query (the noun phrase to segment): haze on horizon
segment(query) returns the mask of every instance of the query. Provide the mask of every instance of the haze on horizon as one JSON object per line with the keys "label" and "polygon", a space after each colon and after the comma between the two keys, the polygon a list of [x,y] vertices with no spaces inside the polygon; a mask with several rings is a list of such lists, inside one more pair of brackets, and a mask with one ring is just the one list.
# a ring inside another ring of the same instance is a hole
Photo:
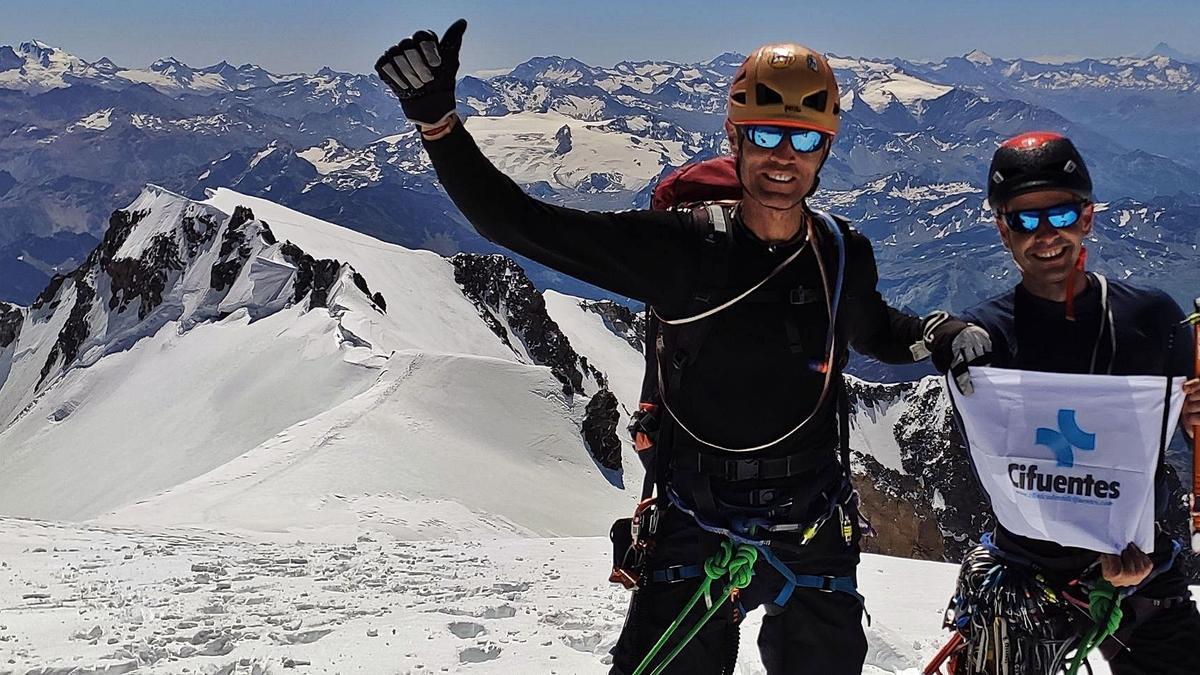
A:
{"label": "haze on horizon", "polygon": [[852,3],[815,0],[800,8],[784,0],[760,0],[744,10],[716,0],[694,0],[684,12],[677,3],[648,5],[627,0],[568,0],[549,6],[530,0],[496,3],[485,0],[463,0],[427,5],[417,3],[350,0],[334,5],[313,0],[241,2],[226,0],[192,4],[129,0],[119,3],[81,4],[47,0],[7,13],[0,31],[0,44],[13,45],[35,39],[94,62],[104,56],[125,67],[142,68],[160,58],[174,57],[195,68],[226,60],[236,65],[254,63],[274,72],[314,72],[324,66],[347,72],[367,72],[382,49],[420,28],[441,31],[459,16],[470,20],[462,58],[464,73],[511,67],[536,56],[554,55],[576,58],[591,65],[606,66],[625,60],[703,61],[727,51],[747,53],[762,42],[792,40],[838,55],[934,61],[979,49],[998,58],[1055,59],[1143,55],[1162,41],[1188,55],[1200,55],[1200,3],[1148,0],[1131,12],[1131,3],[1097,0],[1086,3],[1051,3],[1016,0],[1002,5],[919,0],[903,3],[861,0]]}

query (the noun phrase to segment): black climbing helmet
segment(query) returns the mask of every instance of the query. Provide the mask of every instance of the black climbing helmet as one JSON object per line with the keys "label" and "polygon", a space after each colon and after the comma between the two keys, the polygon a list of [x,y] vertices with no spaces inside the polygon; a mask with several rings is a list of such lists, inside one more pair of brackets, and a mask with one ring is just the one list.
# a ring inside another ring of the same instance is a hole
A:
{"label": "black climbing helmet", "polygon": [[1061,190],[1071,193],[1088,203],[1094,201],[1092,181],[1082,157],[1069,139],[1057,133],[1041,131],[1021,134],[1006,141],[995,152],[989,169],[987,199],[993,211],[1014,197],[1024,193],[1041,190]]}

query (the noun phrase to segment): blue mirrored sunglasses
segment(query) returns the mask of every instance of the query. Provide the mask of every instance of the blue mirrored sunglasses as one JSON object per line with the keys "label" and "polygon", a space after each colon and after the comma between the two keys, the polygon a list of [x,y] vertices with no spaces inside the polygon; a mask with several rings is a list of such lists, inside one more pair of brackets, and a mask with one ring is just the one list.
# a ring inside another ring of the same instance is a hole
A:
{"label": "blue mirrored sunglasses", "polygon": [[762,125],[746,125],[744,129],[744,136],[754,146],[765,149],[773,149],[779,146],[785,135],[790,137],[791,146],[796,151],[802,153],[809,153],[819,150],[825,142],[825,135],[818,131]]}
{"label": "blue mirrored sunglasses", "polygon": [[1033,233],[1038,229],[1043,220],[1056,229],[1064,229],[1075,225],[1080,219],[1086,203],[1082,202],[1074,202],[1052,206],[1044,209],[1021,210],[1003,214],[1003,218],[1010,230],[1025,233]]}

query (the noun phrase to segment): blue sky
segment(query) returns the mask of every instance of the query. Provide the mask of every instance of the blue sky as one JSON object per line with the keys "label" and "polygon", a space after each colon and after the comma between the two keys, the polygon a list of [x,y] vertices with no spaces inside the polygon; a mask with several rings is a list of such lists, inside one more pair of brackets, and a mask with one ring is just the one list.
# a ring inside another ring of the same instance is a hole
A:
{"label": "blue sky", "polygon": [[32,37],[66,49],[90,61],[106,55],[123,66],[141,67],[160,57],[174,56],[195,67],[225,59],[236,64],[253,62],[275,71],[314,71],[325,64],[343,71],[367,72],[383,48],[419,28],[439,31],[461,15],[470,21],[463,52],[464,71],[511,66],[537,55],[572,56],[598,66],[627,59],[705,60],[725,51],[747,52],[761,42],[792,39],[840,55],[937,59],[979,48],[997,57],[1106,56],[1146,52],[1161,40],[1186,53],[1200,54],[1200,2],[1112,2],[942,1],[924,0],[890,1],[760,0],[753,2],[698,0],[689,3],[561,0],[557,2],[515,0],[331,2],[267,0],[160,2],[137,0],[86,3],[42,0],[22,4],[19,11],[5,11],[0,27],[0,44],[15,45]]}

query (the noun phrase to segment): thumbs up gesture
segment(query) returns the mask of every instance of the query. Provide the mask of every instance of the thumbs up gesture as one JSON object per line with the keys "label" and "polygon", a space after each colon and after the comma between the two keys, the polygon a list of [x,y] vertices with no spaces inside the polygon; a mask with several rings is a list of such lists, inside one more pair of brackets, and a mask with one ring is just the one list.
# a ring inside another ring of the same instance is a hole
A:
{"label": "thumbs up gesture", "polygon": [[462,38],[467,26],[466,20],[460,19],[448,28],[439,41],[437,34],[427,30],[419,31],[386,50],[375,64],[375,70],[379,77],[398,97],[406,117],[422,127],[435,127],[443,124],[456,107],[454,92]]}

